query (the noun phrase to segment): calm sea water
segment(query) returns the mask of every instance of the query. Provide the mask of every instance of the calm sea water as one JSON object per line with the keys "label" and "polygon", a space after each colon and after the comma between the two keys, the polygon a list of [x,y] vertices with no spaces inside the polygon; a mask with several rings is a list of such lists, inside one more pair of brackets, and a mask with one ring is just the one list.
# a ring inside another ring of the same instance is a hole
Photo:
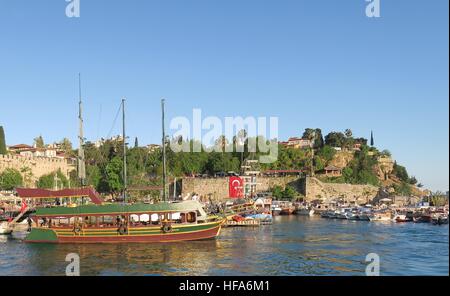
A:
{"label": "calm sea water", "polygon": [[0,275],[64,275],[66,266],[65,258],[67,253],[79,253],[81,261],[81,275],[345,275],[364,275],[366,265],[365,258],[368,253],[376,253],[380,256],[381,266],[381,275],[449,275],[449,226],[435,226],[430,224],[369,222],[325,219],[317,217],[281,216],[275,218],[274,224],[255,228],[224,228],[219,239],[202,241],[165,244],[73,245],[29,244],[22,243],[20,233],[12,237],[0,237]]}

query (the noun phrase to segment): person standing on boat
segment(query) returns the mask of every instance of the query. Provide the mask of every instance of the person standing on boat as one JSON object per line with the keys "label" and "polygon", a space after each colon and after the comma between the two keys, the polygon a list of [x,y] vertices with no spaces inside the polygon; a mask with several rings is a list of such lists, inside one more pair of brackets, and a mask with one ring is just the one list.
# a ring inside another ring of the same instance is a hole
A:
{"label": "person standing on boat", "polygon": [[28,216],[27,220],[28,226],[28,227],[27,231],[30,232],[31,232],[32,224],[32,219]]}

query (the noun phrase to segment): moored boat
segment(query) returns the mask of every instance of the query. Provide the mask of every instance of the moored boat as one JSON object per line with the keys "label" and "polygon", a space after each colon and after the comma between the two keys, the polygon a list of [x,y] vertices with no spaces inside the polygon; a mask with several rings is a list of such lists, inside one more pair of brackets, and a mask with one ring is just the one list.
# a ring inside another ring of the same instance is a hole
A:
{"label": "moored boat", "polygon": [[282,211],[281,207],[280,207],[276,204],[272,204],[271,209],[272,216],[276,216],[280,215],[281,209]]}
{"label": "moored boat", "polygon": [[373,222],[383,222],[392,221],[392,213],[389,211],[383,211],[379,212],[374,212],[373,214],[369,216],[369,220]]}
{"label": "moored boat", "polygon": [[427,213],[418,213],[413,217],[413,221],[416,223],[430,223],[432,220],[431,214]]}
{"label": "moored boat", "polygon": [[184,201],[179,203],[137,204],[124,205],[120,204],[86,205],[70,208],[41,208],[37,210],[33,220],[33,226],[31,231],[24,240],[29,243],[118,243],[135,242],[139,243],[160,242],[170,242],[214,238],[219,235],[221,227],[226,219],[216,216],[208,216],[198,201]]}
{"label": "moored boat", "polygon": [[346,214],[346,218],[349,220],[359,220],[359,213],[355,211],[350,211],[352,212],[347,212]]}
{"label": "moored boat", "polygon": [[336,211],[336,218],[339,219],[347,219],[348,215],[351,211],[351,209],[347,208],[340,208],[340,209]]}
{"label": "moored boat", "polygon": [[13,229],[12,229],[7,221],[4,221],[0,222],[0,235],[7,235],[12,233]]}
{"label": "moored boat", "polygon": [[444,214],[436,214],[435,216],[434,214],[431,221],[433,225],[442,225],[447,224],[449,223],[448,219],[448,215]]}
{"label": "moored boat", "polygon": [[279,214],[280,215],[289,215],[293,214],[294,210],[292,207],[283,207],[285,208],[281,208],[281,210]]}
{"label": "moored boat", "polygon": [[404,212],[399,212],[395,211],[394,215],[393,220],[394,221],[398,223],[411,222],[412,220],[411,216],[407,215],[409,214]]}
{"label": "moored boat", "polygon": [[297,207],[294,212],[294,214],[298,215],[307,216],[313,216],[315,212],[314,209],[307,207]]}

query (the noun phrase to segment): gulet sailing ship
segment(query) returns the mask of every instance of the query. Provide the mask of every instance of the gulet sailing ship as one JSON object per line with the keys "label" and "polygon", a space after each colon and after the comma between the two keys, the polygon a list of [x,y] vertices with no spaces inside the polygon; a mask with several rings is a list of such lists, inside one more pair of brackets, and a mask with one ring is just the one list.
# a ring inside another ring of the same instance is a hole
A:
{"label": "gulet sailing ship", "polygon": [[[168,242],[208,239],[218,237],[222,226],[226,220],[224,217],[208,215],[203,208],[201,203],[197,201],[170,202],[166,200],[166,182],[165,151],[166,147],[164,121],[164,101],[162,101],[163,141],[162,145],[163,153],[163,202],[152,204],[140,203],[128,204],[126,196],[126,148],[124,98],[122,104],[123,119],[124,163],[123,177],[124,181],[123,202],[107,204],[103,203],[80,205],[73,207],[38,208],[33,218],[33,227],[24,241],[30,243],[124,243],[133,242],[137,243]],[[79,174],[80,182],[84,185],[85,176],[82,129],[81,102],[81,94],[80,96],[79,118],[80,122]]]}

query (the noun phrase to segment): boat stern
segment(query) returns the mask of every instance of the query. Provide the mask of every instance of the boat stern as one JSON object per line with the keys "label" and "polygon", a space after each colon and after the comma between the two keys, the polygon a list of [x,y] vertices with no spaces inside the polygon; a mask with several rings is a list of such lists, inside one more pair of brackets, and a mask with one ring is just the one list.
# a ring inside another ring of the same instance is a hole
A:
{"label": "boat stern", "polygon": [[58,242],[58,238],[56,233],[52,229],[44,228],[33,228],[29,234],[25,237],[24,242],[29,243],[56,243]]}

